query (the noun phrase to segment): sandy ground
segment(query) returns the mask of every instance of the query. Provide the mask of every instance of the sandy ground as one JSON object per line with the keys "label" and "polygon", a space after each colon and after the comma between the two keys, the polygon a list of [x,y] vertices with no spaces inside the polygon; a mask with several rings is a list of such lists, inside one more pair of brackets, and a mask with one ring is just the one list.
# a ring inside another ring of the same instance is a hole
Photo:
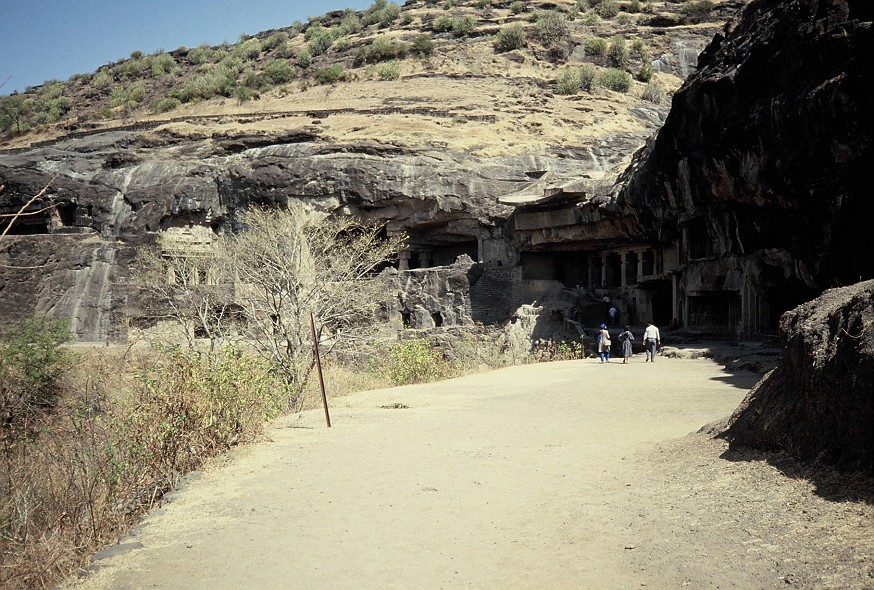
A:
{"label": "sandy ground", "polygon": [[759,376],[748,372],[727,373],[712,360],[661,357],[652,365],[637,354],[629,365],[583,360],[514,367],[439,383],[361,393],[334,400],[329,430],[321,409],[281,419],[268,433],[270,440],[237,450],[229,461],[192,477],[119,545],[95,556],[95,571],[65,588],[85,589],[398,588],[603,589],[648,588],[874,588],[874,506],[833,488],[827,494],[809,479],[793,477],[761,457],[727,453],[724,443],[695,432],[703,425],[730,414]]}

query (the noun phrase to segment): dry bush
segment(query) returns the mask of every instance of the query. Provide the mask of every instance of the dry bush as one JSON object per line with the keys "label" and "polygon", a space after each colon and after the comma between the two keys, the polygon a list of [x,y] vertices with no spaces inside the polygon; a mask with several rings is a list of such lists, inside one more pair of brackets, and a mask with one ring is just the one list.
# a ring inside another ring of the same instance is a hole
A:
{"label": "dry bush", "polygon": [[149,352],[148,357],[96,355],[81,363],[77,381],[73,370],[57,406],[30,429],[30,437],[4,438],[0,468],[0,588],[49,588],[74,571],[96,550],[116,540],[141,514],[149,509],[186,474],[235,444],[255,438],[267,419],[279,412],[285,403],[281,381],[264,360],[230,348],[214,353],[161,349]]}

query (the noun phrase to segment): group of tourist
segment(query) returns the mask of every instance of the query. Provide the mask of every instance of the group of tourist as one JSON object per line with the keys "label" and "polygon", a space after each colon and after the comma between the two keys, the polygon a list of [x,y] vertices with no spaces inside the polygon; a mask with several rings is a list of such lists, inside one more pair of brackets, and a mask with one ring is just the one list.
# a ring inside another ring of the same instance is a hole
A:
{"label": "group of tourist", "polygon": [[[645,362],[655,361],[655,357],[660,344],[660,335],[658,327],[651,321],[649,321],[643,335],[643,345],[645,349]],[[597,350],[601,363],[608,363],[610,359],[612,341],[606,325],[602,323],[599,327],[599,332],[597,338]],[[627,324],[619,335],[619,340],[622,346],[623,364],[626,364],[632,355],[632,346],[634,337],[630,330],[630,328]]]}

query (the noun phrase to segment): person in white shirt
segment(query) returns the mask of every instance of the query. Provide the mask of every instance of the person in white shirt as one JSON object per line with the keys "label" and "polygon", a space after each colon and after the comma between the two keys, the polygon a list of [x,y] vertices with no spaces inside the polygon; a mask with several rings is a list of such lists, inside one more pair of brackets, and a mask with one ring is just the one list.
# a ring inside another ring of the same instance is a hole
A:
{"label": "person in white shirt", "polygon": [[645,362],[654,361],[657,350],[660,344],[660,335],[658,327],[654,325],[652,321],[649,321],[643,335],[643,344],[645,348],[646,357]]}

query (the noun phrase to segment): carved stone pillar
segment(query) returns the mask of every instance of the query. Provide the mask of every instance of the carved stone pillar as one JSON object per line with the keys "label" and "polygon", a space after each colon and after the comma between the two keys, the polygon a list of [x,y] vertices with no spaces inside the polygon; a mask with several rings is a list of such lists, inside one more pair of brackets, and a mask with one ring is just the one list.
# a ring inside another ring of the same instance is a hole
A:
{"label": "carved stone pillar", "polygon": [[620,255],[621,264],[620,267],[620,287],[627,287],[627,267],[629,252],[621,252]]}
{"label": "carved stone pillar", "polygon": [[398,253],[398,269],[402,271],[409,270],[409,261],[411,257],[411,254],[409,250],[403,250]]}

